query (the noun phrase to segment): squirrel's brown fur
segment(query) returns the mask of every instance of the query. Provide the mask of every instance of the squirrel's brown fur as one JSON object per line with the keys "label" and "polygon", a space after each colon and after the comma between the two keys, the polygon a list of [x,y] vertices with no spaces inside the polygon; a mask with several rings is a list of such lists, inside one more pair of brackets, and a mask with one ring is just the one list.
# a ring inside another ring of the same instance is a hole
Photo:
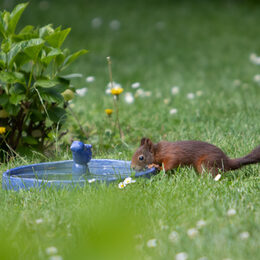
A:
{"label": "squirrel's brown fur", "polygon": [[140,146],[134,154],[132,158],[131,167],[136,170],[141,170],[150,166],[153,166],[161,168],[163,166],[166,171],[183,166],[193,166],[198,173],[202,173],[204,171],[210,172],[214,176],[221,172],[238,169],[243,166],[260,162],[260,145],[249,154],[243,157],[235,159],[230,159],[220,148],[208,143],[200,141],[184,141],[170,142],[162,141],[154,145],[149,138],[142,138]]}

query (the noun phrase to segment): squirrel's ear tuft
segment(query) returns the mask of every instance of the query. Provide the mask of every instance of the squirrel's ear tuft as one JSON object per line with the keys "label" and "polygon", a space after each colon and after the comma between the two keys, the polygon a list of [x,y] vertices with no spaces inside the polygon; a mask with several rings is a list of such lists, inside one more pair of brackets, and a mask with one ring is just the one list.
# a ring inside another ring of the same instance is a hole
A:
{"label": "squirrel's ear tuft", "polygon": [[152,141],[148,138],[146,138],[145,142],[145,146],[147,146],[150,152],[151,151],[153,150],[153,145]]}
{"label": "squirrel's ear tuft", "polygon": [[140,145],[141,146],[145,144],[147,139],[148,138],[143,137],[141,140]]}
{"label": "squirrel's ear tuft", "polygon": [[140,146],[144,146],[143,145],[149,149],[149,151],[152,151],[153,149],[153,145],[152,141],[148,138],[143,137],[141,140]]}

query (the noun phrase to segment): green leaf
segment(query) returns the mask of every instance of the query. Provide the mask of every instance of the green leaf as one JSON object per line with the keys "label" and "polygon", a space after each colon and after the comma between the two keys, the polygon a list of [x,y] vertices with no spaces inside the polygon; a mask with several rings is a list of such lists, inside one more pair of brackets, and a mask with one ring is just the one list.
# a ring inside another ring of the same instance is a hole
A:
{"label": "green leaf", "polygon": [[68,56],[64,61],[62,67],[61,71],[62,70],[64,70],[66,68],[74,61],[80,56],[83,55],[88,52],[88,51],[84,49],[82,50],[81,50]]}
{"label": "green leaf", "polygon": [[33,32],[34,28],[34,26],[30,25],[28,25],[24,27],[19,33],[20,34],[28,34]]}
{"label": "green leaf", "polygon": [[47,25],[43,27],[42,26],[39,30],[39,37],[42,38],[46,37],[52,34],[53,32],[54,34],[54,29],[53,29],[51,24]]}
{"label": "green leaf", "polygon": [[67,79],[78,78],[82,78],[83,75],[79,73],[73,73],[75,74],[70,74],[61,76],[62,78]]}
{"label": "green leaf", "polygon": [[0,74],[0,82],[5,83],[11,84],[18,83],[25,83],[24,75],[22,73],[16,72],[9,72],[1,71]]}
{"label": "green leaf", "polygon": [[39,53],[43,46],[44,42],[45,41],[39,38],[35,38],[37,39],[33,39],[24,41],[18,43],[14,43],[11,49],[8,54],[8,66],[11,67],[17,55],[22,52],[26,53],[30,58],[35,59],[36,59]]}
{"label": "green leaf", "polygon": [[39,38],[38,38],[36,39],[32,39],[27,41],[27,45],[25,46],[23,50],[32,60],[36,61],[39,53],[41,50],[43,46],[44,42],[45,41]]}
{"label": "green leaf", "polygon": [[2,52],[0,52],[0,67],[5,68],[6,64],[7,57],[6,53]]}
{"label": "green leaf", "polygon": [[5,66],[5,62],[4,61],[0,59],[0,69],[3,69]]}
{"label": "green leaf", "polygon": [[0,11],[0,31],[2,34],[5,39],[6,37],[5,30],[5,26],[3,16],[3,12]]}
{"label": "green leaf", "polygon": [[43,38],[51,45],[49,46],[56,48],[60,48],[70,31],[72,29],[68,28],[66,29],[61,31],[57,31],[57,29],[51,34]]}
{"label": "green leaf", "polygon": [[5,39],[2,41],[1,48],[4,53],[10,52],[9,51],[11,47],[11,40],[9,37],[8,39]]}
{"label": "green leaf", "polygon": [[1,69],[4,68],[5,65],[3,60],[0,60],[0,67]]}
{"label": "green leaf", "polygon": [[70,84],[70,80],[60,77],[58,77],[59,84],[57,86],[56,85],[54,89],[58,92],[61,93],[65,91],[65,90],[69,88]]}
{"label": "green leaf", "polygon": [[31,25],[28,25],[24,27],[19,33],[19,34],[12,35],[12,37],[13,41],[18,42],[19,42],[32,39],[37,38],[39,37],[38,32],[38,30],[33,28],[35,27]]}
{"label": "green leaf", "polygon": [[16,94],[20,95],[18,94],[24,94],[26,93],[26,89],[25,86],[18,83],[15,83],[10,89],[10,93],[11,95],[15,94],[18,95]]}
{"label": "green leaf", "polygon": [[59,93],[54,89],[55,87],[53,88],[41,88],[43,89],[38,88],[38,89],[43,100],[44,100],[51,103],[59,103],[63,102],[64,99],[63,98],[61,94]]}
{"label": "green leaf", "polygon": [[28,40],[38,38],[38,36],[37,32],[33,32],[31,33],[26,33],[20,34],[16,35],[18,34],[12,36],[12,40],[15,42],[27,41]]}
{"label": "green leaf", "polygon": [[28,57],[25,53],[22,52],[18,53],[18,54],[15,59],[16,66],[19,70],[20,68],[20,67],[27,63],[31,60],[30,57]]}
{"label": "green leaf", "polygon": [[3,93],[5,94],[1,94],[0,97],[0,102],[1,106],[5,106],[8,102],[9,98],[7,94]]}
{"label": "green leaf", "polygon": [[60,83],[56,80],[44,79],[41,79],[37,80],[34,84],[36,85],[34,86],[39,86],[43,88],[50,88],[55,86]]}
{"label": "green leaf", "polygon": [[60,94],[69,88],[70,81],[59,77],[55,80],[56,84],[55,86],[48,88],[38,88],[38,92],[39,91],[42,98],[47,101],[52,103],[53,102],[60,103],[64,101],[64,99],[62,95]]}
{"label": "green leaf", "polygon": [[4,11],[2,16],[3,20],[3,21],[5,36],[9,36],[5,34],[8,32],[8,28],[10,19],[10,13],[6,11]]}
{"label": "green leaf", "polygon": [[11,67],[14,61],[14,60],[18,54],[19,53],[22,51],[22,45],[25,43],[21,42],[17,44],[13,44],[10,51],[8,52],[7,59],[7,63],[9,67]]}
{"label": "green leaf", "polygon": [[5,110],[8,111],[6,112],[12,116],[16,116],[18,113],[20,109],[20,106],[17,106],[10,103],[9,103],[5,106]]}
{"label": "green leaf", "polygon": [[64,122],[64,121],[66,118],[66,111],[63,109],[59,107],[53,107],[48,110],[48,113],[51,120],[52,121],[56,123],[60,123]]}
{"label": "green leaf", "polygon": [[30,109],[31,113],[32,113],[31,116],[30,116],[33,121],[36,122],[44,120],[45,116],[39,111],[35,109]]}
{"label": "green leaf", "polygon": [[9,99],[10,103],[14,105],[18,105],[21,101],[25,99],[26,97],[25,95],[13,94]]}
{"label": "green leaf", "polygon": [[52,48],[50,52],[45,56],[41,59],[41,61],[47,64],[49,64],[53,59],[59,55],[63,55],[63,53],[60,49],[54,48]]}
{"label": "green leaf", "polygon": [[16,27],[17,24],[21,16],[28,4],[29,3],[21,3],[23,4],[18,4],[11,13],[10,15],[10,19],[8,27],[9,33],[10,31],[13,35],[14,34]]}
{"label": "green leaf", "polygon": [[22,137],[23,144],[24,143],[28,143],[26,144],[34,145],[38,144],[38,143],[37,139],[34,138],[30,136],[24,136],[26,137]]}

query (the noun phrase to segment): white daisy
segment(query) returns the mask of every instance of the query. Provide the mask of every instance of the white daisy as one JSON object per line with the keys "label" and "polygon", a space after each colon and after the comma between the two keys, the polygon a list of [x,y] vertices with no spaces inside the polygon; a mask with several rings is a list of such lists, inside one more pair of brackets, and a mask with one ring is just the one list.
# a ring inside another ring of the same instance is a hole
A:
{"label": "white daisy", "polygon": [[132,104],[134,101],[134,97],[132,93],[128,92],[126,92],[125,95],[125,102],[129,104]]}
{"label": "white daisy", "polygon": [[91,24],[93,28],[99,28],[102,24],[103,23],[102,18],[98,17],[97,17],[93,19],[92,18]]}
{"label": "white daisy", "polygon": [[199,220],[197,223],[197,225],[196,225],[198,229],[199,229],[205,226],[206,224],[207,223],[203,220]]}
{"label": "white daisy", "polygon": [[121,88],[121,84],[118,83],[113,81],[112,84],[110,81],[107,85],[107,87],[110,88]]}
{"label": "white daisy", "polygon": [[87,92],[89,90],[85,87],[86,88],[77,89],[76,92],[79,96],[84,96]]}
{"label": "white daisy", "polygon": [[176,231],[172,231],[169,235],[168,237],[170,241],[175,242],[178,240],[179,236],[177,232]]}
{"label": "white daisy", "polygon": [[114,21],[111,21],[109,25],[112,30],[118,30],[120,27],[121,26],[120,21],[116,20],[112,20]]}
{"label": "white daisy", "polygon": [[172,115],[177,114],[178,110],[175,108],[171,109],[170,109],[169,113]]}
{"label": "white daisy", "polygon": [[239,234],[240,239],[244,240],[248,239],[250,235],[249,232],[242,232],[241,234],[240,232],[240,236]]}
{"label": "white daisy", "polygon": [[118,185],[119,189],[122,189],[126,186],[124,182],[120,182]]}
{"label": "white daisy", "polygon": [[251,53],[249,57],[250,61],[252,61],[256,59],[257,57],[257,56],[255,53]]}
{"label": "white daisy", "polygon": [[176,253],[175,260],[186,260],[188,258],[188,254],[185,252],[181,252],[177,254]]}
{"label": "white daisy", "polygon": [[137,180],[133,180],[131,177],[127,177],[124,181],[124,184],[127,185],[133,183],[137,182],[135,181]]}
{"label": "white daisy", "polygon": [[172,96],[173,95],[175,95],[179,93],[179,87],[177,86],[173,86],[171,89]]}
{"label": "white daisy", "polygon": [[135,89],[140,87],[141,84],[138,82],[136,82],[132,84],[131,87]]}
{"label": "white daisy", "polygon": [[86,82],[93,82],[95,79],[95,77],[93,76],[89,76],[86,78]]}
{"label": "white daisy", "polygon": [[41,219],[36,219],[35,222],[36,224],[40,224],[43,223],[43,219],[39,218]]}
{"label": "white daisy", "polygon": [[198,230],[196,228],[192,228],[187,230],[187,235],[191,238],[193,238],[198,235]]}
{"label": "white daisy", "polygon": [[151,240],[147,241],[147,247],[152,248],[156,247],[157,245],[157,240],[155,239],[149,239]]}
{"label": "white daisy", "polygon": [[52,246],[47,248],[46,249],[46,254],[51,255],[57,254],[58,253],[58,249],[56,247]]}
{"label": "white daisy", "polygon": [[254,76],[254,81],[258,83],[260,83],[260,74],[258,74]]}
{"label": "white daisy", "polygon": [[52,255],[54,256],[50,256],[49,260],[62,260],[63,259],[62,256],[58,255]]}
{"label": "white daisy", "polygon": [[145,97],[145,91],[144,90],[140,88],[140,89],[137,90],[135,94],[136,97]]}
{"label": "white daisy", "polygon": [[92,183],[96,181],[96,179],[94,177],[93,179],[90,179],[89,178],[88,183]]}
{"label": "white daisy", "polygon": [[111,89],[109,88],[107,88],[105,92],[107,94],[111,94]]}
{"label": "white daisy", "polygon": [[194,93],[188,93],[187,96],[188,99],[194,99],[195,96]]}
{"label": "white daisy", "polygon": [[250,61],[256,65],[260,65],[260,57],[258,56],[254,53],[253,52],[250,56]]}
{"label": "white daisy", "polygon": [[236,215],[236,210],[233,208],[232,208],[228,210],[227,214],[228,216],[232,216]]}

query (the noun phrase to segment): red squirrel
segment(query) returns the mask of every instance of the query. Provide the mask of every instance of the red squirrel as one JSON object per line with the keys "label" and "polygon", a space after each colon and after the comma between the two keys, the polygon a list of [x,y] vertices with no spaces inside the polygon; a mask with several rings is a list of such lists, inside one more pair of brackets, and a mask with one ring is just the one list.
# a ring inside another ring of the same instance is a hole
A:
{"label": "red squirrel", "polygon": [[174,169],[180,166],[193,166],[198,173],[209,172],[214,178],[218,173],[238,169],[249,164],[254,164],[260,162],[260,145],[249,154],[241,158],[231,159],[219,148],[206,142],[190,140],[192,141],[181,141],[173,142],[161,141],[155,144],[148,138],[142,138],[141,141],[140,146],[133,155],[131,163],[131,167],[135,170],[139,171],[148,168],[154,167],[162,169],[162,164],[165,170],[166,171]]}

